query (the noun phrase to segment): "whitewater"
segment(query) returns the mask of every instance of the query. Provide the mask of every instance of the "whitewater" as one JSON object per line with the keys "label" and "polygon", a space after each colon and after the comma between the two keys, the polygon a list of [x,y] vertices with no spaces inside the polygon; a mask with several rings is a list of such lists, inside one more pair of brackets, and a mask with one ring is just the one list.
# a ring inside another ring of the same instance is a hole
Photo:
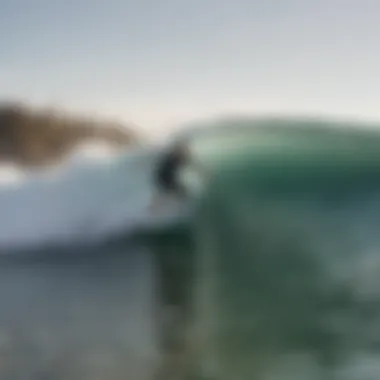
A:
{"label": "whitewater", "polygon": [[153,187],[151,183],[151,174],[158,151],[148,150],[128,153],[103,162],[77,161],[69,163],[58,169],[44,173],[39,173],[23,181],[19,184],[3,184],[0,190],[0,207],[1,211],[0,220],[0,247],[28,247],[54,243],[58,244],[95,239],[99,239],[106,236],[116,229],[124,227],[126,234],[133,224],[133,220],[143,213],[153,194]]}

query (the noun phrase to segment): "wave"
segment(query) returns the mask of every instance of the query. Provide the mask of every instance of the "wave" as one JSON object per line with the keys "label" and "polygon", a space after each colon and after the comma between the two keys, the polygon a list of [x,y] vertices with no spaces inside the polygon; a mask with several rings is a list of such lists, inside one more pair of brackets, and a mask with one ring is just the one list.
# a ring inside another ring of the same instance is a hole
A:
{"label": "wave", "polygon": [[[192,297],[198,334],[194,334],[204,369],[215,363],[216,370],[230,378],[247,379],[258,378],[340,378],[363,379],[369,372],[378,379],[379,315],[378,245],[380,170],[380,133],[364,130],[360,125],[349,130],[323,121],[251,121],[224,123],[219,131],[214,125],[200,134],[190,131],[194,151],[211,169],[213,177],[202,195],[191,230],[195,245],[176,233],[167,238],[178,227],[176,218],[173,225],[164,226],[165,235],[152,250],[129,245],[124,241],[90,250],[92,260],[79,260],[75,246],[71,265],[61,266],[59,260],[51,260],[56,269],[24,266],[17,261],[13,273],[4,264],[2,278],[11,282],[2,287],[5,314],[16,303],[7,299],[8,288],[15,287],[19,301],[10,321],[16,316],[30,315],[31,294],[47,294],[54,300],[52,310],[63,295],[82,293],[82,299],[91,304],[81,320],[84,326],[91,327],[93,318],[117,310],[119,321],[113,331],[116,337],[123,328],[120,321],[125,315],[114,308],[127,298],[126,309],[133,311],[139,308],[133,303],[140,300],[150,307],[153,302],[144,290],[157,286],[147,265],[159,266],[167,298],[177,305],[188,307]],[[151,170],[164,146],[131,152],[103,163],[76,163],[62,169],[55,175],[41,175],[0,191],[0,245],[7,247],[70,243],[79,245],[89,241],[103,241],[116,234],[127,236],[136,228],[152,195]],[[130,331],[146,328],[152,321],[142,326],[137,313],[130,325]],[[35,309],[42,312],[50,299],[42,299]],[[70,300],[61,309],[68,311],[75,302]],[[152,216],[150,234],[158,230]],[[57,275],[65,292],[57,292]],[[98,332],[109,331],[100,323],[95,327]],[[188,296],[193,284],[197,287],[193,297]],[[103,322],[109,320],[113,327],[115,319],[105,316]],[[50,258],[55,249],[48,249],[45,256]],[[103,287],[112,285],[105,295]],[[128,282],[133,276],[137,286]],[[41,272],[49,281],[41,281]],[[150,316],[144,306],[140,311]],[[330,371],[341,372],[334,377]],[[22,279],[29,270],[31,276]],[[112,304],[112,293],[117,295]],[[75,272],[73,285],[71,271]]]}
{"label": "wave", "polygon": [[30,247],[35,245],[72,243],[101,237],[111,233],[110,228],[120,228],[119,224],[115,224],[115,215],[124,215],[119,222],[123,224],[123,228],[127,229],[127,223],[142,212],[151,196],[150,174],[157,152],[154,148],[128,153],[102,163],[76,162],[49,173],[42,173],[24,180],[17,186],[3,186],[0,190],[0,247]]}
{"label": "wave", "polygon": [[[154,191],[151,180],[153,166],[158,156],[168,145],[140,148],[111,159],[93,162],[77,158],[57,170],[33,176],[20,182],[16,175],[11,186],[0,186],[0,247],[28,247],[46,244],[70,244],[99,241],[115,234],[127,234],[136,229],[139,223],[150,219],[143,215]],[[328,146],[333,147],[335,152],[350,149],[359,149],[364,146],[377,149],[377,139],[372,138],[377,132],[365,133],[357,133],[364,128],[353,128],[352,124],[347,124],[350,128],[344,128],[344,123],[332,123],[321,120],[271,119],[248,119],[228,118],[215,121],[204,122],[190,126],[184,131],[172,137],[169,143],[177,139],[187,138],[199,160],[203,160],[212,170],[218,171],[218,167],[225,171],[235,155],[242,162],[260,162],[262,157],[270,155],[275,158],[272,165],[276,166],[275,153],[276,149],[286,149],[293,158],[301,154],[303,150],[308,149],[321,156],[319,162],[328,160],[325,153]],[[189,186],[199,190],[203,186],[193,174],[185,171],[183,178]],[[253,153],[255,157],[245,160],[238,157]],[[150,225],[154,226],[154,216]]]}
{"label": "wave", "polygon": [[215,132],[218,142],[213,137],[209,143],[215,154],[215,180],[207,190],[198,214],[195,234],[196,292],[195,301],[197,313],[197,340],[203,378],[260,379],[378,379],[380,368],[375,364],[379,357],[380,328],[379,282],[380,168],[380,133],[358,124],[354,127],[318,121],[311,124],[305,121],[289,122],[282,120],[261,128],[251,121],[251,128],[232,129],[225,133]]}

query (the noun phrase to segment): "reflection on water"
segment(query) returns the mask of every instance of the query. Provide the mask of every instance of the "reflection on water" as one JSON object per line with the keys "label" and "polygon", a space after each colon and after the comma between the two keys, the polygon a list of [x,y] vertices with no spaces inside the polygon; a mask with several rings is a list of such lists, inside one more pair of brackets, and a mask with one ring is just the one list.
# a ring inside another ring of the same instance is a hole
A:
{"label": "reflection on water", "polygon": [[67,257],[59,256],[49,258],[49,251],[38,259],[8,258],[0,258],[0,379],[5,380],[34,379],[69,380],[101,379],[114,380],[124,379],[141,380],[150,378],[157,359],[154,318],[153,320],[155,279],[151,257],[148,253],[141,250],[128,250],[124,252],[111,251],[107,254],[83,257],[79,252],[77,257],[71,252]]}

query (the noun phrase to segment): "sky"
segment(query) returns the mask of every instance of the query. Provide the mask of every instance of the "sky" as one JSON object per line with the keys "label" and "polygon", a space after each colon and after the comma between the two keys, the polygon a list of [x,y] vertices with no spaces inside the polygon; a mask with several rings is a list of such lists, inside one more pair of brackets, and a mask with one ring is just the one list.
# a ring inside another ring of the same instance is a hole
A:
{"label": "sky", "polygon": [[153,135],[159,135],[179,126],[184,122],[227,114],[307,114],[380,120],[380,0],[370,0],[92,0],[0,0],[0,100],[24,100],[40,105],[59,105],[72,110],[119,118],[127,122],[132,122]]}

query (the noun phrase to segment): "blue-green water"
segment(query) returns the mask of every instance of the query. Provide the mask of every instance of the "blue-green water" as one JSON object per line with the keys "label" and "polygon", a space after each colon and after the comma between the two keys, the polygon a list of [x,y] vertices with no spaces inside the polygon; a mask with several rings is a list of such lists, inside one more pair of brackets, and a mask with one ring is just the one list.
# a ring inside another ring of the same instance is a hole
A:
{"label": "blue-green water", "polygon": [[[278,380],[287,379],[370,380],[379,378],[380,316],[380,237],[380,134],[360,126],[301,120],[275,121],[232,120],[218,124],[206,134],[194,137],[192,148],[197,156],[210,170],[212,176],[196,206],[193,216],[181,224],[131,233],[130,220],[119,216],[129,217],[149,195],[147,175],[133,176],[139,162],[123,158],[110,169],[97,169],[71,182],[57,183],[49,193],[36,185],[39,195],[18,195],[23,211],[28,203],[38,211],[48,198],[49,217],[29,218],[18,230],[16,220],[2,226],[1,238],[13,232],[13,242],[27,226],[38,224],[39,219],[49,222],[54,232],[60,220],[53,212],[58,210],[68,226],[77,232],[75,223],[81,215],[79,233],[70,241],[70,228],[65,233],[65,245],[25,248],[21,253],[3,248],[0,301],[0,357],[6,364],[0,367],[0,379],[44,378],[51,379],[157,379],[158,372],[167,380],[173,367],[180,367],[174,378],[229,380]],[[161,323],[160,310],[173,306],[178,320],[165,329]],[[46,229],[40,222],[38,231],[27,235],[34,243]],[[87,240],[94,225],[99,233],[90,245]],[[11,194],[6,194],[2,204],[10,209]],[[189,338],[180,342],[181,331],[189,331]],[[56,200],[63,200],[56,210]]]}
{"label": "blue-green water", "polygon": [[380,240],[378,232],[380,225],[380,135],[359,125],[348,130],[325,123],[277,123],[255,127],[246,122],[240,129],[223,131],[195,143],[199,156],[213,169],[213,178],[201,200],[194,218],[188,224],[142,236],[145,242],[150,241],[155,252],[162,252],[162,258],[170,247],[175,253],[171,260],[173,266],[169,273],[177,273],[177,278],[166,277],[168,289],[177,289],[176,301],[190,312],[194,330],[191,337],[197,354],[193,363],[197,379],[281,380],[285,379],[358,380],[379,378],[380,316]]}
{"label": "blue-green water", "polygon": [[378,230],[380,226],[380,141],[378,133],[367,131],[335,131],[328,128],[303,130],[286,126],[282,129],[268,129],[240,131],[234,143],[215,167],[215,180],[204,197],[195,228],[196,249],[195,282],[196,327],[198,332],[199,364],[205,378],[246,380],[251,379],[377,379],[380,375],[379,357],[380,337],[380,257],[379,253],[380,241]]}

